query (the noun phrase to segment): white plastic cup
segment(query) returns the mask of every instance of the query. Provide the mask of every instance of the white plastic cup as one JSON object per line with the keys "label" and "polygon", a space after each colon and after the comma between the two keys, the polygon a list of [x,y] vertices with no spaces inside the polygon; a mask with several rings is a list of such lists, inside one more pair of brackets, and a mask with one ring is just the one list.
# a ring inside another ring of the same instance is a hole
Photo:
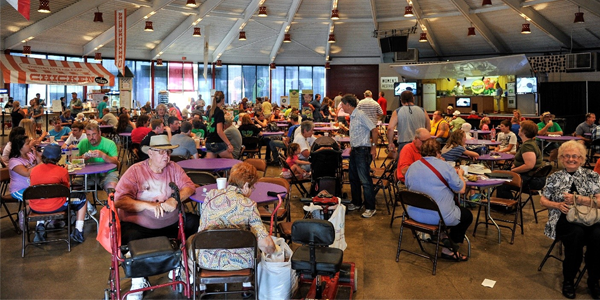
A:
{"label": "white plastic cup", "polygon": [[227,178],[217,178],[217,189],[221,190],[226,188],[227,184]]}
{"label": "white plastic cup", "polygon": [[469,166],[465,165],[461,165],[460,167],[463,171],[466,176],[468,173]]}

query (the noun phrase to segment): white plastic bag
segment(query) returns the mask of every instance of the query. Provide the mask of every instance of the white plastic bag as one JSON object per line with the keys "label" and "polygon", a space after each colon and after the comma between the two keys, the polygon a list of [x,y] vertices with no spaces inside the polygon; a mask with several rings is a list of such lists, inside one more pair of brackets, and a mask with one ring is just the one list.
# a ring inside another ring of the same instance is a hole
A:
{"label": "white plastic bag", "polygon": [[[281,250],[283,255],[279,253],[272,255],[261,254],[261,261],[257,267],[258,297],[260,299],[290,299],[294,290],[297,286],[297,278],[295,270],[292,270],[291,265],[291,257],[293,253],[290,247],[285,242],[283,238],[272,237],[275,243]],[[282,256],[284,257],[284,262],[280,261]]]}
{"label": "white plastic bag", "polygon": [[334,225],[335,233],[335,238],[334,243],[329,247],[333,247],[345,250],[347,246],[345,239],[345,221],[346,207],[342,204],[340,199],[339,203],[331,216],[328,220]]}

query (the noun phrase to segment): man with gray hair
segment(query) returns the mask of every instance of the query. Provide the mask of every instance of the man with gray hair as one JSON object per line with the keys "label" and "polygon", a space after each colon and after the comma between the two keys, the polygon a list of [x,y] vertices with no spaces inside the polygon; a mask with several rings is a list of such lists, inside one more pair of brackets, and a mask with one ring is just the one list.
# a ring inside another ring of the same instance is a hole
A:
{"label": "man with gray hair", "polygon": [[[351,188],[352,202],[348,207],[348,211],[359,210],[363,204],[362,196],[364,196],[365,211],[362,215],[363,218],[370,218],[376,213],[375,200],[375,195],[373,183],[370,173],[370,166],[376,155],[377,149],[376,145],[379,135],[378,128],[363,111],[357,108],[357,99],[354,95],[347,94],[342,99],[342,106],[345,112],[350,113],[350,143],[351,147],[349,165],[349,176]],[[377,106],[381,111],[381,107],[375,102]]]}
{"label": "man with gray hair", "polygon": [[242,144],[242,136],[240,132],[236,126],[233,126],[233,117],[231,114],[227,113],[225,116],[224,128],[224,132],[233,147],[233,151],[232,155],[234,159],[238,159],[239,157]]}
{"label": "man with gray hair", "polygon": [[172,150],[171,156],[181,156],[187,159],[198,159],[198,153],[195,141],[190,137],[191,133],[192,125],[189,121],[184,121],[180,128],[181,132],[172,136],[171,140],[171,144],[180,146]]}
{"label": "man with gray hair", "polygon": [[424,128],[418,128],[415,132],[413,141],[407,144],[401,149],[396,172],[396,178],[400,181],[398,182],[404,183],[406,173],[410,165],[421,158],[420,150],[423,143],[428,140],[431,139],[431,135],[428,129]]}
{"label": "man with gray hair", "polygon": [[370,90],[366,90],[364,93],[365,98],[361,100],[356,107],[358,109],[364,112],[374,125],[377,125],[379,118],[383,115],[383,111],[381,107],[372,97],[372,93]]}
{"label": "man with gray hair", "polygon": [[[295,131],[293,142],[299,144],[301,153],[298,156],[299,159],[308,161],[308,158],[310,154],[310,150],[313,144],[316,139],[313,134],[314,134],[314,123],[311,121],[303,121],[298,127]],[[310,171],[310,165],[300,165],[305,171]]]}

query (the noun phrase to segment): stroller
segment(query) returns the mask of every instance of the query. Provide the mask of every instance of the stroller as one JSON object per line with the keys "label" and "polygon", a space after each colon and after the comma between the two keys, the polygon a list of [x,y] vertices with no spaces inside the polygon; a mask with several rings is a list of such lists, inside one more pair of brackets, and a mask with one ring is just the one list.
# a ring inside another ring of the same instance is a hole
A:
{"label": "stroller", "polygon": [[341,193],[342,187],[342,152],[340,149],[340,145],[332,138],[328,136],[323,136],[314,141],[309,158],[311,165],[311,183],[310,196],[316,196],[321,190],[326,190],[338,197],[342,197]]}
{"label": "stroller", "polygon": [[[169,185],[173,192],[171,196],[177,200],[179,209],[179,227],[177,240],[170,240],[164,236],[135,240],[131,241],[126,245],[120,245],[120,225],[114,205],[114,190],[109,193],[107,205],[103,210],[101,218],[104,217],[104,210],[108,209],[109,229],[111,257],[111,264],[108,282],[109,288],[105,289],[104,299],[122,300],[132,293],[160,288],[169,286],[181,293],[188,298],[192,296],[189,282],[182,277],[189,278],[189,273],[187,261],[186,240],[184,232],[185,216],[184,208],[179,196],[179,190],[176,184],[172,182]],[[173,281],[161,284],[121,293],[121,282],[119,266],[123,267],[125,276],[129,278],[140,277],[146,277],[168,272],[173,272]],[[175,268],[180,268],[182,274],[176,275]],[[108,246],[101,242],[106,249]],[[99,232],[99,236],[103,233]]]}

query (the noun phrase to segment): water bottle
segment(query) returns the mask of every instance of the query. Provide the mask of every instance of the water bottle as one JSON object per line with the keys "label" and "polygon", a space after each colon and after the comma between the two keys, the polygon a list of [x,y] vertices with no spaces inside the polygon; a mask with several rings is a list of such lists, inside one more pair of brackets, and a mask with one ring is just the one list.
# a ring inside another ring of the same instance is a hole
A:
{"label": "water bottle", "polygon": [[494,141],[495,141],[496,137],[496,129],[493,127],[492,126],[491,133],[491,140]]}
{"label": "water bottle", "polygon": [[482,154],[484,155],[488,153],[488,147],[485,145],[483,145],[482,150]]}

